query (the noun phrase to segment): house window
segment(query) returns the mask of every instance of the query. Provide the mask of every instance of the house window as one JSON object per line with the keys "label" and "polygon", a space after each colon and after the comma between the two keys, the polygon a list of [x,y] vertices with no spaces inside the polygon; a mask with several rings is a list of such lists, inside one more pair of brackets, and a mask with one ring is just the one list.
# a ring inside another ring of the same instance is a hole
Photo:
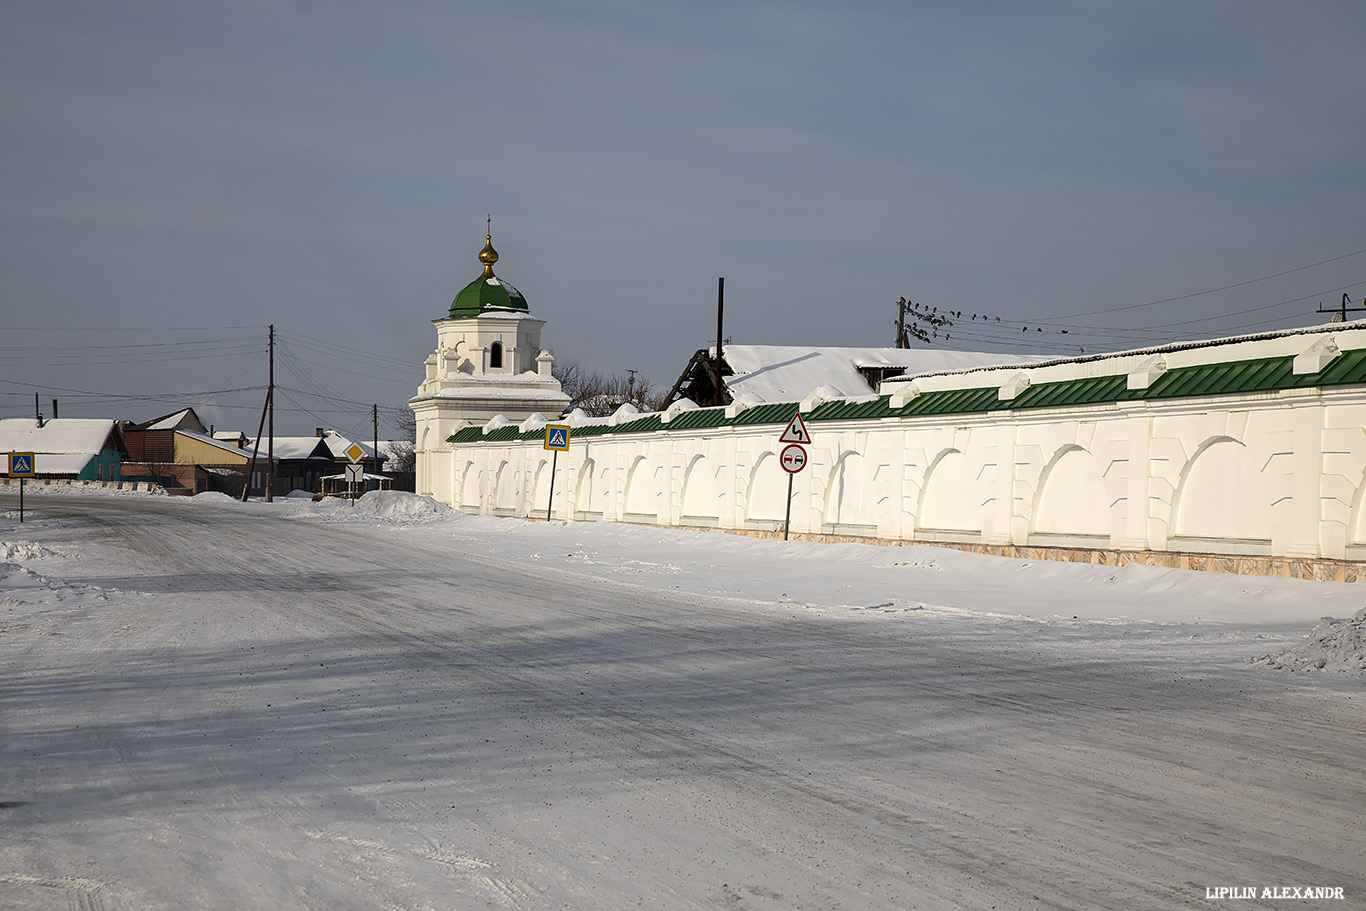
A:
{"label": "house window", "polygon": [[491,346],[490,351],[490,369],[501,369],[503,366],[503,347],[501,341],[494,341]]}

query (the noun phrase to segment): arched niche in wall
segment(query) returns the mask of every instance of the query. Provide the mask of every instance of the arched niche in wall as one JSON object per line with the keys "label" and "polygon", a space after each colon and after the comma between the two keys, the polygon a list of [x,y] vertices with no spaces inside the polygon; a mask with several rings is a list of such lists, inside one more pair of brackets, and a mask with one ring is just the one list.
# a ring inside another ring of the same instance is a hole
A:
{"label": "arched niche in wall", "polygon": [[502,515],[514,514],[518,505],[517,472],[508,461],[503,461],[497,470],[496,475],[494,505],[494,513]]}
{"label": "arched niche in wall", "polygon": [[1184,467],[1173,502],[1172,536],[1185,538],[1222,539],[1236,541],[1268,541],[1271,537],[1271,512],[1267,491],[1260,481],[1258,466],[1254,465],[1248,448],[1238,440],[1224,435],[1204,441]]}
{"label": "arched niche in wall", "polygon": [[489,352],[489,365],[490,369],[502,369],[504,364],[504,347],[501,341],[494,340],[491,344]]}
{"label": "arched niche in wall", "polygon": [[1094,456],[1082,447],[1072,444],[1060,449],[1043,471],[1033,505],[1031,527],[1033,532],[1039,534],[1109,538],[1112,530],[1112,517],[1109,491]]}
{"label": "arched niche in wall", "polygon": [[625,503],[626,521],[640,521],[659,522],[659,503],[660,486],[657,473],[668,469],[664,466],[653,465],[645,457],[640,456],[635,459],[629,472],[626,488]]}
{"label": "arched niche in wall", "polygon": [[[1366,545],[1366,472],[1358,480],[1352,500],[1348,532],[1347,545],[1359,548]],[[1361,556],[1353,556],[1349,554],[1349,558],[1361,560]]]}
{"label": "arched niche in wall", "polygon": [[[534,479],[531,486],[532,494],[526,510],[527,514],[545,517],[551,491],[552,482],[551,469],[551,463],[549,459],[539,458],[536,462],[533,472]],[[560,515],[564,508],[564,500],[561,494],[561,489],[557,483],[555,492],[556,504],[555,515]],[[563,473],[563,465],[558,470]]]}
{"label": "arched niche in wall", "polygon": [[606,482],[607,465],[600,466],[594,459],[589,458],[580,466],[578,481],[575,493],[575,501],[576,519],[603,519],[608,492]]}
{"label": "arched niche in wall", "polygon": [[[420,468],[420,474],[415,477],[417,493],[428,495],[432,493],[431,474],[431,457],[427,449],[431,431],[430,426],[423,426],[421,433],[417,441],[415,452],[415,468]],[[427,453],[418,463],[416,460],[416,453]]]}
{"label": "arched niche in wall", "polygon": [[763,523],[780,522],[786,517],[788,484],[788,476],[772,452],[763,452],[751,470],[748,481],[744,521]]}
{"label": "arched niche in wall", "polygon": [[829,484],[826,491],[825,524],[836,533],[874,534],[877,527],[877,505],[879,498],[873,476],[873,465],[858,452],[849,451],[843,454],[831,471]]}
{"label": "arched niche in wall", "polygon": [[479,473],[473,460],[465,461],[464,469],[461,475],[461,487],[460,502],[462,509],[475,511],[479,510],[482,504],[482,492]]}
{"label": "arched niche in wall", "polygon": [[919,497],[916,526],[918,530],[981,533],[981,504],[976,480],[973,476],[968,458],[959,450],[950,448],[940,453],[931,464]]}
{"label": "arched niche in wall", "polygon": [[718,468],[706,455],[699,454],[692,458],[684,477],[681,515],[684,524],[716,524],[720,513],[720,504],[723,492],[717,478]]}

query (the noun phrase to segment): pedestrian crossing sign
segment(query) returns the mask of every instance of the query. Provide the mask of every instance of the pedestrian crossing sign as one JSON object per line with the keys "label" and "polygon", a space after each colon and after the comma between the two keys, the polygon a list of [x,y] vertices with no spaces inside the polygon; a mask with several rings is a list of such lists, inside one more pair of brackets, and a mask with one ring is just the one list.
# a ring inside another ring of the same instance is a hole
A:
{"label": "pedestrian crossing sign", "polygon": [[9,452],[8,471],[9,477],[33,477],[35,473],[35,457],[33,452]]}
{"label": "pedestrian crossing sign", "polygon": [[545,450],[560,451],[568,451],[569,443],[571,428],[567,425],[547,425],[544,447]]}

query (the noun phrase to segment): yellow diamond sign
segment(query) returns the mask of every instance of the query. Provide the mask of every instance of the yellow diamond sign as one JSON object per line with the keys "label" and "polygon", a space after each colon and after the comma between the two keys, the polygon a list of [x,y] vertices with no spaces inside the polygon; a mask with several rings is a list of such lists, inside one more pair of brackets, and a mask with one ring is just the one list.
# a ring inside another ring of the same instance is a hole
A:
{"label": "yellow diamond sign", "polygon": [[359,444],[353,443],[345,452],[352,462],[356,462],[360,460],[365,453],[364,449]]}

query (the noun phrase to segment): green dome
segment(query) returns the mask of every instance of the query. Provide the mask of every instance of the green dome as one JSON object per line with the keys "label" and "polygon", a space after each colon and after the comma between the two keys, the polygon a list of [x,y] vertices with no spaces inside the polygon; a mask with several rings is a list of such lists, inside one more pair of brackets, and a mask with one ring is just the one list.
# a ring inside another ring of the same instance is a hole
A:
{"label": "green dome", "polygon": [[479,255],[479,259],[484,265],[484,274],[462,289],[454,300],[449,311],[448,318],[465,318],[476,317],[491,311],[513,311],[528,312],[529,308],[523,295],[514,287],[493,274],[492,266],[499,258],[491,243],[491,235],[486,240],[486,245]]}
{"label": "green dome", "polygon": [[461,290],[454,300],[448,314],[448,318],[464,318],[475,317],[490,311],[515,311],[528,312],[529,308],[521,292],[503,280],[492,276],[486,278],[481,276]]}

